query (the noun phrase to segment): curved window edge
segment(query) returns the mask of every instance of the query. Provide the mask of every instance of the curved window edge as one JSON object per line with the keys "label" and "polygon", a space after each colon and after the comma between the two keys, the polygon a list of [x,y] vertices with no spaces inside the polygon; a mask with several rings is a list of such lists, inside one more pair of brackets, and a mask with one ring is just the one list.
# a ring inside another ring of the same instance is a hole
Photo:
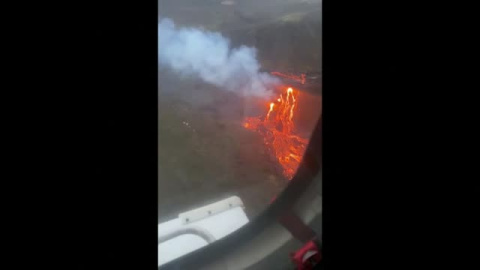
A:
{"label": "curved window edge", "polygon": [[185,269],[198,268],[222,257],[227,255],[236,247],[247,243],[269,226],[273,224],[279,224],[278,219],[286,212],[292,209],[315,179],[321,171],[322,165],[322,149],[323,145],[322,128],[322,117],[320,117],[311,136],[310,140],[299,167],[295,175],[286,187],[272,204],[259,215],[251,221],[236,231],[210,244],[167,263],[159,266],[158,270]]}

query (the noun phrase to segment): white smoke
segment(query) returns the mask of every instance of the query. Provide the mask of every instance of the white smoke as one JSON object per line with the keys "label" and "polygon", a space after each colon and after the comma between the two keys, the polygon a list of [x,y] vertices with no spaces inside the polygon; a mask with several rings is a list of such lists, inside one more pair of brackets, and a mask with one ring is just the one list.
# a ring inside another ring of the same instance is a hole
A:
{"label": "white smoke", "polygon": [[268,97],[272,92],[273,87],[279,83],[278,79],[266,73],[259,72],[260,65],[256,59],[256,49],[244,46],[237,48],[230,48],[230,41],[219,33],[206,31],[194,28],[177,28],[172,20],[165,18],[160,21],[158,30],[159,36],[158,44],[159,64],[170,68],[184,75],[193,75],[199,77],[205,81],[230,91],[234,91],[241,94]]}

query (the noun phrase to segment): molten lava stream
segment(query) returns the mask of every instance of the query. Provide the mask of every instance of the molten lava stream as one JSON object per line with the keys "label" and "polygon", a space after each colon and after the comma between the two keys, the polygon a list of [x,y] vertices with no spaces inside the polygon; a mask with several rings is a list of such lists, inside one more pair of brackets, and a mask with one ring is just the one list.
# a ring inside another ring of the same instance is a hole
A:
{"label": "molten lava stream", "polygon": [[306,147],[308,140],[294,134],[295,126],[293,121],[297,103],[297,98],[293,91],[293,89],[289,87],[285,93],[280,95],[276,102],[269,103],[268,107],[269,109],[263,120],[259,117],[247,117],[244,121],[243,126],[248,129],[253,130],[262,135],[265,144],[269,150],[275,157],[282,168],[284,176],[290,180],[297,170]]}
{"label": "molten lava stream", "polygon": [[281,77],[293,80],[300,82],[301,84],[305,84],[306,76],[306,75],[302,73],[301,76],[299,76],[288,74],[283,73],[275,71],[273,72],[271,72],[272,75]]}

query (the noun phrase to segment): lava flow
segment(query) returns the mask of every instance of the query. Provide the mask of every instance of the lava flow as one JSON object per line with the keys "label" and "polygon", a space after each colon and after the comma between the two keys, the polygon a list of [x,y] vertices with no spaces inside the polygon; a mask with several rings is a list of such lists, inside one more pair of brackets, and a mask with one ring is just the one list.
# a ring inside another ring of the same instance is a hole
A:
{"label": "lava flow", "polygon": [[295,173],[299,165],[307,144],[307,139],[302,138],[294,134],[295,125],[293,121],[294,113],[296,109],[297,101],[297,97],[294,93],[292,88],[288,88],[286,93],[280,94],[280,96],[276,101],[269,104],[268,107],[269,109],[264,119],[260,117],[247,117],[244,121],[243,126],[248,129],[253,130],[261,134],[267,147],[272,153],[282,167],[284,176],[290,180]]}
{"label": "lava flow", "polygon": [[301,84],[305,84],[306,76],[306,75],[302,73],[301,76],[297,76],[297,75],[283,73],[275,71],[273,72],[270,73],[270,74],[281,77],[297,81],[301,83]]}

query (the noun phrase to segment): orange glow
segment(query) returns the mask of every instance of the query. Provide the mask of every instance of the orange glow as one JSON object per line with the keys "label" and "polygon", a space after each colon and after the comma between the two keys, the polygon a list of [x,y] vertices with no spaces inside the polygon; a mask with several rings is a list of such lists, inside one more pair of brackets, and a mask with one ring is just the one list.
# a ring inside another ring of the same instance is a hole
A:
{"label": "orange glow", "polygon": [[292,121],[293,117],[293,112],[295,105],[294,103],[291,107],[290,112],[289,120]]}
{"label": "orange glow", "polygon": [[269,109],[263,122],[260,117],[249,117],[244,120],[244,127],[248,129],[253,130],[259,133],[263,136],[265,144],[274,156],[282,168],[284,176],[290,180],[297,170],[306,147],[308,141],[294,134],[295,126],[293,121],[296,108],[297,95],[290,86],[285,94],[281,94],[278,100],[279,104],[276,108],[273,102],[269,104]]}
{"label": "orange glow", "polygon": [[[287,104],[289,102],[289,98],[293,91],[293,90],[290,86],[287,90]],[[292,96],[293,98],[293,95]]]}
{"label": "orange glow", "polygon": [[273,111],[274,103],[270,103],[270,108],[267,114],[266,119],[267,121],[269,117],[271,112]]}
{"label": "orange glow", "polygon": [[281,77],[297,81],[301,83],[301,84],[305,84],[306,76],[306,75],[302,73],[301,76],[297,76],[292,74],[283,73],[274,71],[275,72],[271,72],[270,74]]}

